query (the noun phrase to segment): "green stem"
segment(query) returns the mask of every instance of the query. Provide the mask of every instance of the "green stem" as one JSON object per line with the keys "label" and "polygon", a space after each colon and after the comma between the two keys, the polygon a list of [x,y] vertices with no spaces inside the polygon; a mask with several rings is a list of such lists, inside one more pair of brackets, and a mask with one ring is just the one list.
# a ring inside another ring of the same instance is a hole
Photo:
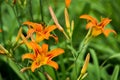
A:
{"label": "green stem", "polygon": [[90,28],[87,34],[83,40],[79,47],[79,50],[77,51],[75,63],[76,73],[76,78],[78,73],[77,67],[78,63],[77,65],[77,61],[79,57],[81,52],[84,50],[88,43],[91,38],[92,38],[91,34],[91,30]]}
{"label": "green stem", "polygon": [[[73,48],[75,52],[74,53],[72,52],[74,59],[75,72],[76,72],[75,74],[77,75],[77,68],[76,65],[77,67],[76,56],[77,53],[75,49]],[[71,47],[73,47],[72,40],[72,36],[70,40]],[[76,75],[75,80],[77,77]]]}
{"label": "green stem", "polygon": [[78,53],[77,58],[78,58],[80,54],[87,45],[90,39],[92,38],[91,34],[91,30],[90,28],[87,34],[83,40],[79,47],[79,49],[77,53]]}
{"label": "green stem", "polygon": [[87,73],[83,74],[80,74],[80,75],[77,80],[83,80],[87,75]]}
{"label": "green stem", "polygon": [[81,80],[81,75],[82,77],[81,73],[77,80]]}
{"label": "green stem", "polygon": [[15,17],[18,23],[18,24],[20,28],[21,24],[18,18],[18,14],[16,10],[15,6],[10,5],[15,15]]}
{"label": "green stem", "polygon": [[64,30],[63,33],[68,40],[70,40],[70,38],[68,36],[65,32]]}
{"label": "green stem", "polygon": [[40,9],[41,17],[41,21],[44,22],[44,18],[43,15],[44,17],[43,13],[43,9],[42,0],[38,1],[40,2]]}
{"label": "green stem", "polygon": [[72,37],[69,38],[69,37],[68,36],[69,40],[68,38],[68,42],[70,43],[68,46],[68,47],[71,51],[72,55],[74,59],[75,72],[75,79],[77,79],[77,75],[76,77],[77,73],[77,68],[76,67],[77,65],[76,60],[76,56],[77,52],[73,47],[72,41]]}
{"label": "green stem", "polygon": [[15,42],[13,50],[14,52],[19,46],[23,44],[23,42],[19,43],[17,46]]}
{"label": "green stem", "polygon": [[[0,25],[2,30],[3,30],[3,26],[2,17],[2,13],[1,8],[2,8],[0,3],[0,21],[1,25]],[[5,42],[4,31],[2,33],[2,42],[4,43]]]}
{"label": "green stem", "polygon": [[31,19],[31,21],[33,21],[33,17],[32,10],[32,0],[29,0],[29,8]]}
{"label": "green stem", "polygon": [[61,63],[60,67],[61,65],[61,70],[63,74],[63,76],[61,80],[65,80],[66,75],[66,71],[65,68],[63,55],[61,55],[60,57],[59,55],[60,65]]}

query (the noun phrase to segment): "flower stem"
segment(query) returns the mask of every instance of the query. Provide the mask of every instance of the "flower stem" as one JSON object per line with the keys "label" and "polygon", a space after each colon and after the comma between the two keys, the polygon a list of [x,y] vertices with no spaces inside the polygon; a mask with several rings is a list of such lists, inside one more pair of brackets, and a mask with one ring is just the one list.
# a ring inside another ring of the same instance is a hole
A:
{"label": "flower stem", "polygon": [[15,6],[10,5],[14,13],[16,19],[18,23],[19,28],[21,25],[20,20],[18,18],[18,14],[16,10]]}
{"label": "flower stem", "polygon": [[42,0],[38,1],[40,2],[40,9],[41,17],[41,21],[44,22],[44,18],[43,15],[44,17],[43,13],[43,9]]}
{"label": "flower stem", "polygon": [[[3,26],[2,17],[2,13],[1,8],[2,8],[0,3],[0,22],[1,26],[0,24],[2,30],[3,30]],[[2,31],[2,42],[6,41],[5,40],[4,35],[4,31]]]}
{"label": "flower stem", "polygon": [[32,0],[29,0],[29,8],[31,19],[31,21],[33,21],[33,17],[32,10]]}
{"label": "flower stem", "polygon": [[90,28],[87,34],[83,40],[79,47],[79,50],[77,51],[75,63],[76,73],[76,77],[78,73],[77,67],[78,63],[77,65],[77,61],[79,58],[80,54],[87,46],[90,39],[92,38],[91,34],[91,30]]}
{"label": "flower stem", "polygon": [[66,33],[65,32],[64,30],[63,33],[68,40],[70,39]]}
{"label": "flower stem", "polygon": [[79,47],[79,49],[77,53],[78,53],[77,58],[78,58],[80,54],[87,45],[90,39],[92,38],[91,34],[91,30],[90,28],[87,34],[83,40]]}

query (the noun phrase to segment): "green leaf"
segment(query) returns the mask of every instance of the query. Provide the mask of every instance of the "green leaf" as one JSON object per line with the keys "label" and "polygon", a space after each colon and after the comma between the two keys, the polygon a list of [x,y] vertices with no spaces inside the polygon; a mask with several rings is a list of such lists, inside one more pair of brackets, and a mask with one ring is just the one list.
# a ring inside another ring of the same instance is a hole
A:
{"label": "green leaf", "polygon": [[51,67],[46,65],[45,67],[44,65],[45,72],[47,72],[52,79],[55,80],[56,80],[56,75],[54,69]]}
{"label": "green leaf", "polygon": [[120,66],[116,65],[113,72],[112,77],[111,75],[111,80],[118,80],[119,68],[119,67]]}
{"label": "green leaf", "polygon": [[23,80],[25,80],[26,79],[24,75],[20,72],[20,68],[18,66],[18,64],[17,64],[11,60],[9,58],[9,64],[10,66],[17,75]]}
{"label": "green leaf", "polygon": [[118,58],[120,57],[120,54],[118,53],[115,54],[106,59],[101,65],[102,66],[109,60],[111,59]]}
{"label": "green leaf", "polygon": [[90,49],[90,53],[93,60],[94,66],[95,76],[96,74],[95,78],[96,76],[96,80],[100,80],[100,70],[98,60],[96,54],[96,52],[92,49]]}
{"label": "green leaf", "polygon": [[3,79],[1,75],[0,73],[0,80],[4,80]]}
{"label": "green leaf", "polygon": [[1,57],[1,61],[2,60],[7,63],[9,64],[9,65],[13,70],[19,77],[21,80],[26,80],[26,78],[22,72],[20,72],[20,66],[18,66],[18,64],[14,62],[10,59],[5,57]]}
{"label": "green leaf", "polygon": [[38,73],[38,74],[41,79],[42,80],[46,80],[45,75],[43,73],[39,72]]}

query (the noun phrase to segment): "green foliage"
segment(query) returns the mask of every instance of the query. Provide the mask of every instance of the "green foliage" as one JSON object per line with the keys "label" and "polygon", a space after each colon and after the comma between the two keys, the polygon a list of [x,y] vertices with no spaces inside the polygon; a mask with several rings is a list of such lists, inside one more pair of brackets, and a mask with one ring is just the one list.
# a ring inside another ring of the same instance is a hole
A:
{"label": "green foliage", "polygon": [[[66,31],[65,23],[64,12],[65,5],[64,0],[41,0],[42,2],[42,9],[43,15],[41,15],[41,11],[40,0],[16,0],[17,1],[14,5],[13,2],[14,0],[0,0],[0,27],[3,31],[4,32],[0,32],[0,42],[4,47],[6,49],[13,55],[14,55],[15,60],[5,55],[0,55],[0,80],[47,80],[47,77],[46,77],[44,72],[48,72],[46,73],[54,80],[76,80],[79,75],[81,71],[81,69],[84,63],[84,59],[87,53],[90,53],[91,56],[87,71],[88,75],[83,79],[86,80],[120,80],[120,48],[120,0],[70,0],[72,1],[69,8],[68,9],[70,20],[74,20],[74,29],[71,41],[65,39],[65,37],[63,33],[56,29],[53,33],[58,36],[59,40],[60,41],[56,44],[55,45],[54,41],[50,40],[44,41],[51,45],[50,46],[50,50],[54,48],[59,47],[65,50],[65,53],[53,59],[59,64],[59,68],[57,71],[51,67],[46,65],[41,67],[34,72],[32,72],[29,70],[22,73],[20,71],[22,68],[30,65],[28,60],[23,62],[21,59],[22,54],[26,53],[27,51],[31,52],[23,45],[19,47],[14,51],[14,49],[13,51],[15,39],[18,33],[18,31],[21,26],[24,28],[24,33],[26,29],[27,30],[25,26],[22,25],[23,22],[28,21],[36,22],[48,25],[54,24],[54,22],[51,17],[49,12],[48,7],[50,4],[55,12],[55,13],[60,24],[65,30]],[[81,14],[88,14],[94,17],[100,21],[100,17],[107,17],[111,19],[112,19],[111,23],[106,27],[114,29],[117,33],[116,37],[112,34],[111,34],[107,37],[106,37],[102,34],[98,36],[93,38],[86,46],[86,47],[81,50],[83,51],[80,51],[80,45],[84,44],[82,43],[88,31],[88,30],[85,29],[86,23],[86,21],[79,18]],[[79,55],[76,61],[76,55],[78,55],[79,53]],[[43,16],[43,20],[42,22],[42,18]],[[26,33],[23,34],[26,35]]]}

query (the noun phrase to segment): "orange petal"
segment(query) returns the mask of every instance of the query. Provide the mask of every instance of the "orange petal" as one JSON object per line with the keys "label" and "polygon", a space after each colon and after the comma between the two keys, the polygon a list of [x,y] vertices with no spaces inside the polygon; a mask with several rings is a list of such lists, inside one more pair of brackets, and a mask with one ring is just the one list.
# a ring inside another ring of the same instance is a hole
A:
{"label": "orange petal", "polygon": [[71,0],[65,0],[65,4],[67,8],[68,8],[71,2]]}
{"label": "orange petal", "polygon": [[40,34],[41,33],[36,33],[36,42],[42,42],[40,41],[44,40],[44,35]]}
{"label": "orange petal", "polygon": [[97,25],[97,20],[94,18],[90,16],[85,14],[85,15],[80,16],[80,18],[86,19],[91,21],[93,24]]}
{"label": "orange petal", "polygon": [[58,65],[55,61],[51,61],[51,60],[46,64],[50,66],[51,66],[57,70],[58,69]]}
{"label": "orange petal", "polygon": [[110,29],[107,29],[103,31],[103,33],[106,37],[112,32],[116,35],[117,34],[114,30]]}
{"label": "orange petal", "polygon": [[102,32],[102,30],[101,29],[93,28],[92,31],[92,36],[97,36],[101,34]]}
{"label": "orange petal", "polygon": [[43,30],[43,26],[40,24],[32,22],[27,21],[22,24],[27,25],[30,27],[30,26],[36,30],[36,31],[40,31]]}
{"label": "orange petal", "polygon": [[24,25],[33,26],[35,24],[32,22],[27,21],[22,24]]}
{"label": "orange petal", "polygon": [[88,24],[87,22],[86,29],[93,28],[91,27],[95,26],[92,22],[89,22]]}
{"label": "orange petal", "polygon": [[36,34],[36,41],[39,42],[43,40],[43,39],[47,39],[48,40],[51,35],[50,36],[50,32],[57,28],[56,25],[51,25],[53,26],[49,26],[44,29],[45,30]]}
{"label": "orange petal", "polygon": [[47,55],[49,58],[50,59],[51,59],[65,52],[64,51],[64,50],[60,48],[56,48],[58,49],[51,50],[51,51],[47,53]]}
{"label": "orange petal", "polygon": [[101,23],[98,25],[103,27],[103,28],[109,23],[110,23],[111,20],[108,18],[103,18],[101,19]]}
{"label": "orange petal", "polygon": [[26,39],[27,38],[32,37],[32,36],[35,31],[34,29],[29,29],[27,33]]}
{"label": "orange petal", "polygon": [[30,46],[31,45],[35,55],[36,56],[41,53],[42,49],[41,50],[41,46],[38,46],[40,45],[35,42],[30,42]]}
{"label": "orange petal", "polygon": [[58,37],[55,35],[49,35],[54,38],[57,43],[58,41]]}
{"label": "orange petal", "polygon": [[50,36],[50,33],[45,33],[47,34],[43,34],[41,35],[45,38],[43,39],[47,39],[48,40]]}
{"label": "orange petal", "polygon": [[56,25],[51,25],[53,26],[49,26],[45,28],[44,33],[49,33],[57,28]]}
{"label": "orange petal", "polygon": [[41,65],[36,62],[38,61],[34,61],[31,66],[31,70],[33,73],[35,69],[41,66]]}
{"label": "orange petal", "polygon": [[48,45],[47,44],[43,44],[42,47],[42,51],[43,53],[47,53],[48,51]]}
{"label": "orange petal", "polygon": [[22,55],[22,60],[26,59],[27,58],[28,59],[35,60],[35,55],[31,53],[27,53]]}

